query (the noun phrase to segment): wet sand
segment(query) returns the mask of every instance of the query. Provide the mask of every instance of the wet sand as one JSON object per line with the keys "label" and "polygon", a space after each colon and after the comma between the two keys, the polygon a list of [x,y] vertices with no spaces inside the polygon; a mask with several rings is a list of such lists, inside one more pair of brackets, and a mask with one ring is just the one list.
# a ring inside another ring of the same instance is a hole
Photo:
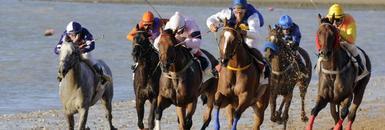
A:
{"label": "wet sand", "polygon": [[[67,128],[63,112],[64,111],[60,110],[49,110],[14,114],[4,115],[0,115],[0,129],[62,129]],[[376,130],[385,128],[384,119],[385,121],[385,99],[374,91],[385,88],[381,87],[375,88],[368,86],[372,88],[366,89],[365,98],[358,111],[356,120],[353,126],[354,129],[365,130]],[[136,120],[137,120],[135,106],[135,101],[115,101],[113,104],[113,124],[120,129],[137,129]],[[307,125],[300,120],[300,104],[298,90],[295,88],[291,109],[290,107],[289,119],[287,127],[292,130],[304,129]],[[98,104],[90,108],[87,125],[90,129],[107,129],[108,125],[106,120],[104,117],[104,111],[101,105]],[[327,105],[319,114],[315,122],[314,129],[323,129],[332,128],[333,124],[333,120],[329,113],[329,108]],[[177,123],[175,111],[175,107],[172,106],[165,110],[161,121],[162,129],[177,129]],[[252,109],[248,109],[242,116],[238,128],[247,129],[251,129],[253,121]],[[311,85],[308,90],[308,94],[306,100],[306,111],[308,116],[310,115],[310,111],[313,106],[316,92],[316,85]],[[270,121],[270,108],[268,107],[265,114],[265,118],[262,127],[264,129],[282,129],[284,126]],[[202,124],[202,114],[205,107],[199,102],[196,113],[193,118],[194,122],[192,129],[199,129]],[[220,121],[223,129],[227,127],[224,113],[221,113]],[[371,83],[375,84],[384,79],[377,79]],[[213,120],[210,124],[209,129],[213,129]],[[77,115],[74,120],[77,121]],[[147,109],[145,113],[149,113]],[[344,124],[348,124],[346,120]],[[150,106],[147,103],[147,108]],[[145,117],[145,122],[148,120]]]}

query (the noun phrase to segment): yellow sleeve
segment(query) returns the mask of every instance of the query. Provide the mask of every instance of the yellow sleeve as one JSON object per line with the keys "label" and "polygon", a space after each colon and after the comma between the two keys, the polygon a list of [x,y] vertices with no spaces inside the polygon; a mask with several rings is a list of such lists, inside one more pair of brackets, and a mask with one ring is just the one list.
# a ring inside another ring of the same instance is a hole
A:
{"label": "yellow sleeve", "polygon": [[349,43],[354,44],[356,39],[356,24],[354,20],[352,19],[351,19],[347,26],[345,26],[347,27],[340,30],[340,34],[343,39],[344,40],[348,42]]}

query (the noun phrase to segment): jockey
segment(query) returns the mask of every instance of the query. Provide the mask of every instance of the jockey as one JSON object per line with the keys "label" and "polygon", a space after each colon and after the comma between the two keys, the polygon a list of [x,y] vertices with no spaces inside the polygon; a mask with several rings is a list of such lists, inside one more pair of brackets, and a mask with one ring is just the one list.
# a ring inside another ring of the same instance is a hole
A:
{"label": "jockey", "polygon": [[[72,21],[70,22],[69,22],[58,43],[54,49],[55,54],[59,54],[60,53],[60,49],[64,41],[69,42],[71,42],[75,44],[78,44],[81,52],[82,53],[81,58],[83,61],[91,67],[91,65],[95,71],[102,77],[102,83],[106,83],[105,82],[110,80],[110,76],[104,75],[102,68],[93,57],[92,57],[90,52],[95,49],[95,42],[91,33],[85,28],[81,26],[78,22]],[[62,77],[58,77],[60,82]]]}
{"label": "jockey", "polygon": [[284,35],[284,42],[288,44],[293,50],[297,50],[298,49],[301,38],[301,33],[299,28],[298,25],[293,22],[290,16],[286,15],[282,16],[281,16],[278,22],[278,24],[277,26],[281,27]]}
{"label": "jockey", "polygon": [[[153,13],[150,11],[146,11],[143,15],[141,20],[138,24],[140,29],[144,29],[149,35],[150,36],[149,39],[152,44],[156,38],[160,35],[160,31],[161,29],[165,24],[168,20],[169,19],[161,19],[157,17],[154,17]],[[133,42],[133,39],[136,34],[137,30],[135,26],[127,35],[127,39],[128,41]],[[135,70],[137,65],[137,63],[134,63],[131,67],[132,70]]]}
{"label": "jockey", "polygon": [[[241,34],[245,36],[244,40],[248,47],[250,47],[250,51],[249,51],[254,57],[260,61],[265,62],[266,67],[266,63],[262,55],[257,49],[256,43],[258,38],[259,30],[264,24],[263,16],[261,14],[258,10],[256,10],[254,6],[250,4],[248,4],[246,0],[233,0],[233,6],[229,8],[221,10],[221,11],[211,16],[207,19],[206,23],[211,32],[217,32],[220,27],[221,21],[224,19],[228,19],[229,25],[233,26],[238,23],[240,23],[239,27],[242,29]],[[267,76],[268,78],[269,71],[265,70],[265,80]]]}
{"label": "jockey", "polygon": [[[144,13],[141,20],[138,24],[140,29],[144,29],[151,37],[150,36],[150,41],[153,43],[154,40],[159,36],[160,32],[160,30],[165,24],[168,20],[169,19],[161,19],[157,17],[154,17],[153,13],[150,11],[148,11]],[[128,33],[127,38],[130,42],[132,42],[134,37],[135,36],[137,31],[136,27],[135,27]]]}
{"label": "jockey", "polygon": [[333,23],[333,21],[330,21],[338,28],[341,42],[342,46],[343,45],[347,48],[354,58],[353,60],[357,60],[353,62],[358,62],[359,68],[363,68],[363,70],[366,70],[365,66],[361,63],[361,59],[358,53],[357,47],[355,46],[356,34],[356,24],[354,19],[350,14],[344,13],[344,11],[342,7],[338,4],[333,4],[329,9],[329,11],[327,16],[330,20],[332,18],[333,14],[335,15],[335,19]]}
{"label": "jockey", "polygon": [[[175,13],[166,24],[164,30],[170,29],[175,33],[175,37],[179,43],[183,43],[187,48],[191,48],[192,50],[190,51],[192,55],[198,58],[201,64],[202,69],[204,72],[202,81],[204,82],[212,77],[217,75],[215,71],[212,70],[212,66],[210,61],[206,55],[200,50],[201,40],[202,39],[201,34],[199,27],[193,19],[185,17],[180,13],[179,12],[175,12]],[[159,37],[158,37],[155,42],[154,46],[158,49],[159,45]]]}
{"label": "jockey", "polygon": [[299,70],[305,71],[305,66],[302,61],[301,59],[301,55],[299,54],[297,50],[298,50],[301,38],[301,33],[299,27],[296,23],[294,23],[290,16],[286,15],[282,15],[284,16],[281,16],[278,22],[277,26],[281,28],[284,35],[284,37],[283,39],[285,44],[289,46],[294,52],[293,53],[295,57],[296,62],[298,66]]}

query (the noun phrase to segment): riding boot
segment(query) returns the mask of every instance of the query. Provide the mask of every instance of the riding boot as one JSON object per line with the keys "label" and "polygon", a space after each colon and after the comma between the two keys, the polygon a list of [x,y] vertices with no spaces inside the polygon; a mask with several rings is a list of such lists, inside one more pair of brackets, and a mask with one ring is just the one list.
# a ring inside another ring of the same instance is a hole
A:
{"label": "riding boot", "polygon": [[354,57],[356,61],[358,64],[359,73],[363,73],[361,72],[364,71],[364,64],[363,66],[362,61],[359,55],[358,55]]}
{"label": "riding boot", "polygon": [[[258,69],[263,72],[263,77],[260,78],[260,83],[263,84],[268,84],[268,79],[270,76],[271,71],[269,63],[265,60],[260,52],[255,48],[250,48],[249,53],[250,51],[253,56],[252,56],[256,61],[257,59],[256,64],[258,65]],[[261,65],[260,61],[261,62],[263,63]],[[260,62],[258,62],[259,60]]]}
{"label": "riding boot", "polygon": [[297,65],[298,71],[299,69],[299,75],[298,73],[299,77],[305,78],[306,76],[307,78],[307,72],[305,64],[302,62],[301,55],[296,52],[295,53],[295,58]]}
{"label": "riding boot", "polygon": [[132,64],[131,66],[131,70],[135,71],[138,65],[137,61],[136,63]]}

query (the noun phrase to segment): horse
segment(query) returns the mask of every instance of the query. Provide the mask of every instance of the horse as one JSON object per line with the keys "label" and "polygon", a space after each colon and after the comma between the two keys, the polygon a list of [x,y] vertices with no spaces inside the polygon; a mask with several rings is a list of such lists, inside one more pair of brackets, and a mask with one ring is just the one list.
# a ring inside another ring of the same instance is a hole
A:
{"label": "horse", "polygon": [[159,90],[159,80],[161,72],[159,65],[159,56],[157,50],[153,46],[149,40],[149,34],[137,25],[136,27],[138,31],[137,32],[133,40],[133,47],[132,56],[134,61],[138,63],[136,68],[134,71],[134,90],[136,97],[135,99],[136,103],[136,108],[138,120],[137,124],[140,129],[144,129],[143,120],[144,112],[144,106],[147,99],[151,103],[149,116],[148,117],[148,127],[153,130],[154,126],[155,115],[154,117],[157,102],[157,98]]}
{"label": "horse", "polygon": [[[116,129],[112,124],[112,113],[111,115],[112,108],[113,88],[113,84],[112,80],[108,81],[103,84],[100,81],[95,71],[81,59],[81,52],[78,45],[73,43],[64,41],[61,48],[59,58],[59,76],[63,77],[59,86],[59,93],[60,97],[64,110],[65,115],[68,125],[68,129],[74,129],[74,114],[79,113],[79,124],[78,129],[84,130],[86,126],[87,117],[89,108],[101,99],[103,105],[106,111],[106,117],[109,123],[109,129]],[[104,61],[98,59],[98,63],[102,66],[108,76],[113,77],[110,69]]]}
{"label": "horse", "polygon": [[216,130],[220,130],[219,117],[219,112],[221,107],[226,107],[227,111],[227,116],[228,126],[232,128],[232,130],[236,130],[237,124],[243,112],[250,106],[253,108],[255,117],[255,122],[252,129],[260,129],[261,124],[263,123],[264,113],[268,105],[269,95],[269,88],[265,85],[260,85],[259,82],[262,71],[257,66],[253,60],[252,55],[248,51],[248,46],[244,42],[239,30],[238,26],[232,27],[227,24],[227,19],[225,19],[223,29],[220,34],[219,49],[220,57],[220,61],[222,68],[219,73],[219,78],[217,91],[215,95],[215,103],[216,107],[214,127]]}
{"label": "horse", "polygon": [[170,106],[173,103],[176,107],[176,112],[178,117],[179,129],[190,129],[193,122],[192,117],[196,109],[197,101],[198,97],[200,94],[200,86],[202,83],[202,73],[200,65],[197,60],[194,59],[187,48],[178,43],[175,37],[175,32],[174,34],[170,28],[166,30],[162,30],[159,39],[159,48],[160,64],[162,72],[160,77],[159,88],[159,92],[157,100],[157,108],[155,114],[156,118],[155,125],[155,129],[158,130],[160,129],[160,122],[162,115],[163,110]]}
{"label": "horse", "polygon": [[[299,87],[301,100],[301,120],[305,122],[308,120],[305,110],[305,97],[307,89],[311,79],[312,72],[312,67],[309,55],[305,50],[298,46],[298,52],[300,52],[301,56],[297,55],[295,51],[291,50],[293,49],[283,41],[284,34],[279,26],[275,26],[272,30],[270,24],[268,30],[269,34],[266,40],[271,41],[266,44],[265,55],[267,61],[271,63],[272,69],[272,74],[270,84],[271,92],[270,99],[271,117],[271,121],[275,122],[284,123],[284,129],[286,129],[286,126],[289,115],[288,116],[289,109],[293,95],[293,90],[296,85]],[[278,111],[276,111],[276,100],[278,95],[282,95],[284,97]],[[297,63],[297,58],[304,59],[306,63],[304,67],[303,64]],[[282,109],[285,104],[284,112],[281,116]]]}
{"label": "horse", "polygon": [[[319,14],[318,16],[320,25],[317,34],[316,42],[319,47],[319,56],[317,70],[319,70],[319,74],[318,95],[316,99],[316,103],[311,112],[310,121],[306,129],[311,130],[316,116],[329,102],[330,105],[331,114],[335,122],[334,130],[342,129],[342,124],[345,118],[348,116],[348,123],[347,130],[351,130],[352,125],[355,119],[357,110],[362,101],[365,89],[370,79],[370,73],[357,81],[356,80],[359,70],[354,64],[349,53],[343,49],[343,45],[340,45],[338,29],[334,26],[334,14],[331,18],[331,20],[324,18]],[[363,64],[367,66],[367,70],[371,72],[371,63],[367,54],[362,49],[358,48],[363,54],[366,60]],[[337,106],[338,113],[336,110]]]}

